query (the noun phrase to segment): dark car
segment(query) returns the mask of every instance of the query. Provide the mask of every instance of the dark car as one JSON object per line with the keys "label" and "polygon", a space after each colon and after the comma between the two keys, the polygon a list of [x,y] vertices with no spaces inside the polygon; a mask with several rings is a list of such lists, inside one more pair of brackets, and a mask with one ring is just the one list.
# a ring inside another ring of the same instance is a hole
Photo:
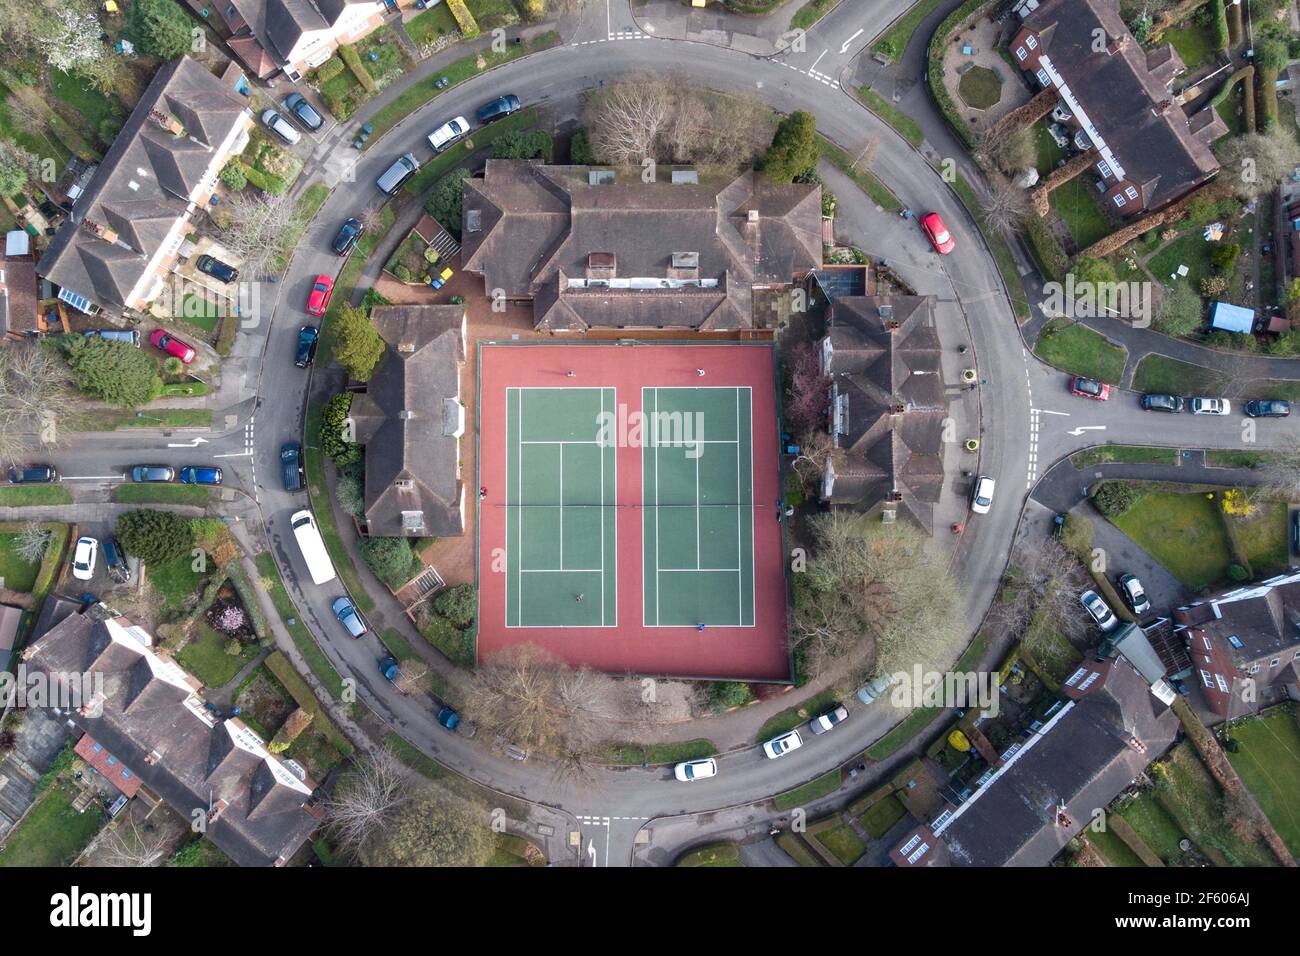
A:
{"label": "dark car", "polygon": [[1181,412],[1184,407],[1184,398],[1167,394],[1149,393],[1143,395],[1141,399],[1141,407],[1146,410],[1173,413]]}
{"label": "dark car", "polygon": [[311,131],[317,131],[323,126],[323,120],[321,116],[301,94],[295,92],[286,97],[284,104],[285,109],[303,126]]}
{"label": "dark car", "polygon": [[208,485],[221,485],[223,478],[223,473],[221,467],[209,466],[184,466],[180,472],[180,481],[185,484]]}
{"label": "dark car", "polygon": [[351,252],[364,230],[360,222],[355,218],[349,218],[342,225],[332,244],[333,251],[340,256],[345,256]]}
{"label": "dark car", "polygon": [[473,737],[476,732],[476,725],[472,722],[465,719],[451,707],[443,706],[436,715],[437,722],[449,731],[468,737]]}
{"label": "dark car", "polygon": [[295,359],[295,365],[300,368],[307,368],[313,363],[319,336],[319,328],[312,326],[303,326],[300,330],[298,335]]}
{"label": "dark car", "polygon": [[202,255],[196,261],[195,268],[199,271],[227,284],[232,283],[237,279],[239,274],[237,269],[210,255]]}
{"label": "dark car", "polygon": [[477,118],[480,124],[487,124],[503,118],[520,109],[520,100],[515,94],[506,94],[486,103],[477,110]]}
{"label": "dark car", "polygon": [[1290,406],[1287,401],[1277,400],[1252,400],[1245,403],[1245,412],[1250,417],[1287,417],[1290,413]]}
{"label": "dark car", "polygon": [[131,474],[133,482],[172,482],[175,477],[175,471],[172,467],[163,465],[137,465],[132,468]]}
{"label": "dark car", "polygon": [[13,484],[28,483],[48,483],[57,481],[59,477],[56,468],[51,465],[31,465],[23,467],[11,467],[8,472],[8,481]]}
{"label": "dark car", "polygon": [[302,449],[299,443],[287,443],[282,446],[280,457],[282,464],[282,472],[284,488],[288,492],[300,492],[304,486],[304,475],[302,461]]}
{"label": "dark car", "polygon": [[102,539],[102,550],[110,576],[123,583],[130,583],[130,571],[126,553],[115,536],[109,536]]}

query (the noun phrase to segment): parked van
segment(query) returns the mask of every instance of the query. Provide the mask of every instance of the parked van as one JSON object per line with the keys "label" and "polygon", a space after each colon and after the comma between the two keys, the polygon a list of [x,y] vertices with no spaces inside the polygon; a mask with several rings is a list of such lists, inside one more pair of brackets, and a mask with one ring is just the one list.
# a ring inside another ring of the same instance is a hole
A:
{"label": "parked van", "polygon": [[400,157],[381,175],[377,181],[378,188],[387,195],[395,195],[405,182],[420,169],[420,164],[413,154],[407,153]]}
{"label": "parked van", "polygon": [[304,509],[291,515],[291,526],[310,575],[315,584],[321,585],[335,579],[335,572],[312,514],[309,510]]}

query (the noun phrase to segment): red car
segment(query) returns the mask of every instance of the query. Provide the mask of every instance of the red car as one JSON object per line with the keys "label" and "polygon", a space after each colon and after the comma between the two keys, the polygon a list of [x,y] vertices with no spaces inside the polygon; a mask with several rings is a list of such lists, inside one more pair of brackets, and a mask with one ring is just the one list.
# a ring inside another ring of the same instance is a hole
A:
{"label": "red car", "polygon": [[190,364],[196,356],[196,352],[194,348],[169,334],[163,328],[158,328],[151,333],[149,339],[151,345],[172,356],[179,358],[183,363]]}
{"label": "red car", "polygon": [[307,312],[314,316],[323,316],[328,306],[331,298],[334,285],[333,279],[327,275],[316,276],[307,303]]}
{"label": "red car", "polygon": [[1107,384],[1083,377],[1076,377],[1071,380],[1070,387],[1071,394],[1095,400],[1104,401],[1110,399],[1111,387]]}
{"label": "red car", "polygon": [[941,217],[936,213],[932,212],[921,219],[921,225],[937,252],[945,255],[951,252],[956,245]]}

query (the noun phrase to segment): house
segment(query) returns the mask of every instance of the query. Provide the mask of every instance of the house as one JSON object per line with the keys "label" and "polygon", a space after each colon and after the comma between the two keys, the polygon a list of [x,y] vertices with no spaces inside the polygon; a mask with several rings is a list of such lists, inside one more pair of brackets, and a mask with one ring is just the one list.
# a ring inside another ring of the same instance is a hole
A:
{"label": "house", "polygon": [[775,183],[750,170],[730,180],[702,184],[695,174],[646,183],[638,175],[623,183],[615,171],[489,159],[483,178],[466,180],[463,205],[462,268],[482,276],[489,297],[533,301],[535,327],[552,332],[672,329],[733,334],[754,328],[752,296],[755,289],[783,289],[822,264],[820,186]]}
{"label": "house", "polygon": [[185,56],[161,67],[82,194],[74,201],[69,219],[60,227],[37,266],[37,273],[59,287],[58,299],[83,312],[122,315],[143,309],[162,292],[186,236],[196,228],[195,220],[217,188],[219,171],[246,147],[253,118],[246,99],[196,61]]}
{"label": "house", "polygon": [[460,400],[459,371],[466,358],[466,322],[464,305],[376,306],[370,316],[387,347],[365,393],[353,397],[350,415],[356,426],[356,440],[365,446],[365,517],[368,533],[377,536],[454,536],[464,534],[464,485],[460,473],[460,444],[465,428],[464,407]]}
{"label": "house", "polygon": [[0,342],[10,339],[19,339],[39,332],[39,306],[36,264],[30,254],[30,238],[24,230],[13,230],[5,236],[4,254],[0,261]]}
{"label": "house", "polygon": [[827,310],[828,333],[820,341],[821,370],[830,380],[830,414],[828,426],[835,449],[824,470],[820,497],[831,505],[859,508],[893,522],[900,514],[930,534],[933,530],[933,513],[943,485],[944,424],[948,411],[942,375],[940,344],[934,320],[934,298],[930,296],[837,296]]}
{"label": "house", "polygon": [[1180,723],[1170,708],[1154,696],[1147,681],[1122,657],[1083,664],[1065,684],[1066,700],[1043,725],[1009,748],[985,782],[960,804],[947,806],[934,820],[911,831],[889,855],[898,866],[954,865],[959,866],[1045,866],[1118,795],[1173,744]]}
{"label": "house", "polygon": [[1241,587],[1206,601],[1198,601],[1177,609],[1173,615],[1176,631],[1182,633],[1208,707],[1221,718],[1231,719],[1253,713],[1262,705],[1286,699],[1300,700],[1300,571],[1294,571],[1257,584]]}
{"label": "house", "polygon": [[313,797],[316,787],[298,764],[269,752],[260,736],[237,718],[221,719],[205,706],[200,683],[163,652],[151,650],[149,636],[123,618],[96,620],[85,614],[69,614],[41,634],[22,654],[29,672],[40,671],[61,687],[68,675],[89,675],[90,680],[77,682],[93,695],[64,714],[82,734],[77,751],[127,796],[142,791],[163,800],[187,820],[195,819],[196,810],[206,815],[206,835],[240,866],[284,865],[320,823],[321,812]]}
{"label": "house", "polygon": [[397,4],[374,0],[217,0],[208,4],[198,0],[187,0],[188,4],[215,25],[233,52],[259,80],[282,70],[291,81],[299,80],[302,74],[321,65],[343,44],[356,43],[382,24],[386,11]]}
{"label": "house", "polygon": [[1037,87],[1054,89],[1059,96],[1058,115],[1068,114],[1076,148],[1083,152],[1094,151],[1096,184],[1108,207],[1126,217],[1167,206],[1216,174],[1220,167],[1209,146],[1228,129],[1211,105],[1188,117],[1171,92],[1173,82],[1186,68],[1171,44],[1147,51],[1135,40],[1120,15],[1118,0],[1042,0],[1036,4],[1022,3],[1017,11],[1023,20],[1009,45],[1011,56]]}

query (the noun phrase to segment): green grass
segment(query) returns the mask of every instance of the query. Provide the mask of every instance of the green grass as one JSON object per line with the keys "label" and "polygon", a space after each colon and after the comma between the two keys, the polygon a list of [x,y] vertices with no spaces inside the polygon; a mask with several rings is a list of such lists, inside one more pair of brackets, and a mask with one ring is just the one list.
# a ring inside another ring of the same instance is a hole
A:
{"label": "green grass", "polygon": [[1233,538],[1243,557],[1249,562],[1254,578],[1266,578],[1286,570],[1290,563],[1288,528],[1288,508],[1285,503],[1273,501],[1257,501],[1255,505],[1256,513],[1248,517],[1224,514],[1231,527]]}
{"label": "green grass", "polygon": [[110,431],[125,428],[210,427],[212,423],[212,409],[194,408],[169,409],[147,409],[139,416],[133,411],[120,411],[99,409],[75,415],[68,423],[68,430],[76,432]]}
{"label": "green grass", "polygon": [[784,710],[770,718],[761,726],[754,743],[762,743],[795,728],[830,709],[838,700],[835,689],[828,689],[800,704]]}
{"label": "green grass", "polygon": [[120,503],[204,506],[208,503],[210,489],[206,486],[179,484],[130,483],[116,485],[113,492],[113,500]]}
{"label": "green grass", "polygon": [[1098,191],[1081,178],[1077,178],[1061,185],[1051,193],[1050,200],[1051,208],[1066,225],[1077,247],[1082,250],[1110,234],[1114,228],[1107,219],[1097,199]]}
{"label": "green grass", "polygon": [[1254,719],[1232,727],[1228,733],[1239,742],[1238,753],[1227,753],[1231,763],[1293,855],[1300,856],[1300,725],[1293,710],[1279,709],[1265,717]]}
{"label": "green grass", "polygon": [[836,769],[830,771],[802,786],[777,795],[773,800],[775,807],[782,811],[805,805],[837,790],[840,785],[840,771]]}
{"label": "green grass", "polygon": [[739,847],[732,843],[720,843],[698,848],[680,857],[674,865],[678,867],[744,867],[739,856]]}
{"label": "green grass", "polygon": [[840,0],[809,0],[795,13],[790,22],[790,29],[800,29],[807,30],[839,4]]}
{"label": "green grass", "polygon": [[897,725],[888,733],[866,749],[863,753],[869,758],[876,761],[885,760],[906,744],[942,711],[938,707],[920,707],[911,711],[906,718]]}
{"label": "green grass", "polygon": [[663,765],[715,756],[718,752],[716,745],[710,740],[699,738],[687,741],[645,745],[629,743],[611,745],[607,751],[605,761],[610,764],[626,766],[640,765],[644,762],[649,765]]}
{"label": "green grass", "polygon": [[1141,838],[1144,843],[1164,862],[1171,863],[1179,859],[1182,853],[1178,845],[1184,834],[1175,820],[1161,807],[1150,793],[1146,793],[1125,807],[1120,815]]}
{"label": "green grass", "polygon": [[73,497],[68,489],[58,484],[20,486],[0,488],[0,507],[18,507],[64,505],[73,503]]}
{"label": "green grass", "polygon": [[1166,29],[1162,35],[1162,41],[1171,43],[1184,62],[1189,72],[1193,72],[1209,62],[1215,57],[1217,52],[1212,34],[1206,23],[1201,22],[1194,16],[1188,16],[1179,27]]}
{"label": "green grass", "polygon": [[1030,309],[1015,259],[1007,242],[1000,231],[987,227],[980,202],[970,184],[959,173],[951,186],[981,229],[1007,291],[1017,320],[1024,323],[1030,316]]}
{"label": "green grass", "polygon": [[[373,598],[368,594],[356,569],[351,556],[338,531],[325,483],[323,456],[319,448],[305,444],[303,459],[312,506],[320,533],[335,569],[358,608],[365,614],[375,607]],[[319,422],[322,406],[318,403],[311,403],[308,410],[305,433],[309,441],[314,440],[319,430]]]}
{"label": "green grass", "polygon": [[1057,167],[1058,163],[1066,158],[1063,150],[1052,137],[1044,123],[1038,123],[1033,127],[1034,133],[1036,160],[1036,168],[1041,175],[1045,176]]}
{"label": "green grass", "polygon": [[902,210],[902,204],[892,192],[874,175],[853,165],[855,158],[829,140],[819,134],[822,150],[822,157],[854,181],[856,185],[876,203],[886,210],[893,212]]}
{"label": "green grass", "polygon": [[220,688],[229,683],[246,663],[256,657],[260,647],[255,643],[241,643],[241,655],[235,656],[226,653],[225,648],[230,639],[216,632],[205,623],[201,621],[196,623],[194,637],[177,653],[177,659],[181,666],[209,688]]}
{"label": "green grass", "polygon": [[1143,446],[1105,445],[1076,453],[1069,458],[1077,468],[1113,463],[1161,464],[1172,465],[1177,463],[1178,449]]}
{"label": "green grass", "polygon": [[114,124],[120,129],[127,116],[127,110],[117,97],[102,93],[82,77],[69,74],[52,67],[49,72],[50,90],[56,98],[65,104],[82,120],[83,128],[94,138],[99,138],[101,127]]}
{"label": "green grass", "polygon": [[1174,275],[1181,264],[1188,267],[1187,281],[1191,282],[1194,288],[1198,288],[1201,280],[1213,274],[1214,269],[1209,257],[1215,245],[1205,241],[1200,229],[1196,228],[1173,240],[1148,261],[1148,267],[1157,281],[1164,282]]}
{"label": "green grass", "polygon": [[1042,360],[1071,374],[1084,376],[1116,385],[1121,381],[1127,353],[1124,348],[1111,344],[1099,333],[1083,325],[1061,320],[1054,320],[1045,326],[1034,346],[1034,352]]}
{"label": "green grass", "polygon": [[1224,576],[1231,561],[1230,546],[1220,517],[1218,495],[1211,501],[1202,493],[1181,493],[1148,491],[1124,514],[1113,522],[1188,587],[1197,590],[1216,582]]}
{"label": "green grass", "polygon": [[1134,390],[1142,392],[1167,393],[1176,395],[1201,394],[1214,394],[1222,390],[1225,383],[1223,377],[1211,370],[1160,355],[1151,354],[1142,359],[1136,368],[1132,386]]}
{"label": "green grass", "polygon": [[920,0],[891,26],[871,47],[872,52],[881,53],[896,60],[902,56],[913,34],[922,21],[941,5],[944,0]]}
{"label": "green grass", "polygon": [[907,814],[907,809],[895,794],[891,794],[879,800],[860,815],[859,821],[872,837],[879,839],[902,819]]}
{"label": "green grass", "polygon": [[55,786],[39,799],[16,829],[6,835],[5,846],[0,853],[0,867],[67,867],[80,853],[99,830],[103,822],[103,816],[95,804],[80,813],[73,809],[71,797],[63,787]]}
{"label": "green grass", "polygon": [[181,315],[177,317],[186,323],[201,329],[210,335],[214,333],[222,312],[216,303],[204,297],[197,296],[192,293],[188,293],[182,298]]}
{"label": "green grass", "polygon": [[958,95],[971,109],[986,110],[997,104],[1001,97],[1002,80],[996,72],[984,66],[973,66],[961,75],[958,85]]}
{"label": "green grass", "polygon": [[418,48],[435,41],[441,36],[459,32],[454,18],[445,4],[440,4],[419,14],[404,25],[405,31]]}
{"label": "green grass", "polygon": [[1099,832],[1088,829],[1085,836],[1106,862],[1109,866],[1138,868],[1146,866],[1133,850],[1119,837],[1111,829]]}
{"label": "green grass", "polygon": [[197,868],[228,867],[235,864],[207,837],[197,837],[179,848],[167,863],[168,867]]}
{"label": "green grass", "polygon": [[869,109],[888,124],[914,147],[918,147],[924,142],[924,133],[916,122],[875,91],[865,85],[858,88],[858,97]]}
{"label": "green grass", "polygon": [[1053,680],[1059,683],[1067,678],[1075,669],[1080,659],[1080,654],[1059,629],[1048,615],[1035,614],[1022,639],[1022,645],[1041,669]]}
{"label": "green grass", "polygon": [[17,554],[15,548],[19,535],[15,533],[1,533],[0,538],[0,579],[5,589],[17,592],[31,592],[34,586],[40,567],[40,561],[28,561]]}
{"label": "green grass", "polygon": [[147,566],[146,575],[161,602],[160,610],[167,614],[179,612],[198,589],[205,575],[192,570],[193,559],[188,552],[169,561]]}
{"label": "green grass", "polygon": [[271,582],[269,594],[299,653],[303,658],[311,671],[336,700],[342,699],[344,687],[342,679],[316,642],[309,629],[304,624],[284,586],[273,557],[269,552],[261,552],[255,559],[259,575],[263,579]]}
{"label": "green grass", "polygon": [[483,31],[488,31],[497,26],[511,24],[519,20],[518,13],[510,0],[465,0],[467,8]]}
{"label": "green grass", "polygon": [[395,732],[390,732],[383,737],[385,744],[403,764],[430,780],[436,780],[446,776],[446,772],[442,765],[419,750]]}
{"label": "green grass", "polygon": [[536,108],[527,108],[488,126],[478,129],[437,155],[421,167],[420,171],[409,180],[404,188],[407,192],[417,195],[423,194],[448,172],[471,157],[475,151],[489,145],[508,132],[525,131],[536,125],[538,116]]}
{"label": "green grass", "polygon": [[814,832],[810,831],[809,836],[823,846],[844,866],[852,866],[865,852],[865,845],[855,831],[847,823],[838,826]]}
{"label": "green grass", "polygon": [[1223,816],[1220,790],[1189,740],[1176,746],[1167,762],[1170,773],[1171,789],[1161,799],[1179,826],[1193,842],[1204,848],[1212,847],[1224,855],[1230,864],[1236,866],[1277,866],[1276,858],[1262,842],[1244,840],[1232,832],[1231,822]]}
{"label": "green grass", "polygon": [[1253,468],[1269,460],[1271,456],[1267,453],[1208,449],[1205,452],[1205,459],[1207,466],[1225,468]]}
{"label": "green grass", "polygon": [[42,130],[32,129],[27,122],[13,116],[7,102],[10,95],[10,88],[0,83],[0,138],[10,139],[39,157],[48,157],[55,160],[55,176],[61,176],[73,153],[54,131],[48,129]]}
{"label": "green grass", "polygon": [[[516,46],[510,43],[504,52],[498,53],[488,50],[481,54],[484,64],[481,71],[477,64],[480,54],[474,54],[460,59],[448,65],[445,69],[414,84],[390,103],[375,113],[370,122],[374,129],[371,142],[375,142],[405,117],[447,90],[487,69],[518,58],[526,54],[558,45],[561,41],[559,35],[552,31],[538,36],[527,43]],[[442,91],[433,85],[442,76],[446,76],[450,82]]]}

